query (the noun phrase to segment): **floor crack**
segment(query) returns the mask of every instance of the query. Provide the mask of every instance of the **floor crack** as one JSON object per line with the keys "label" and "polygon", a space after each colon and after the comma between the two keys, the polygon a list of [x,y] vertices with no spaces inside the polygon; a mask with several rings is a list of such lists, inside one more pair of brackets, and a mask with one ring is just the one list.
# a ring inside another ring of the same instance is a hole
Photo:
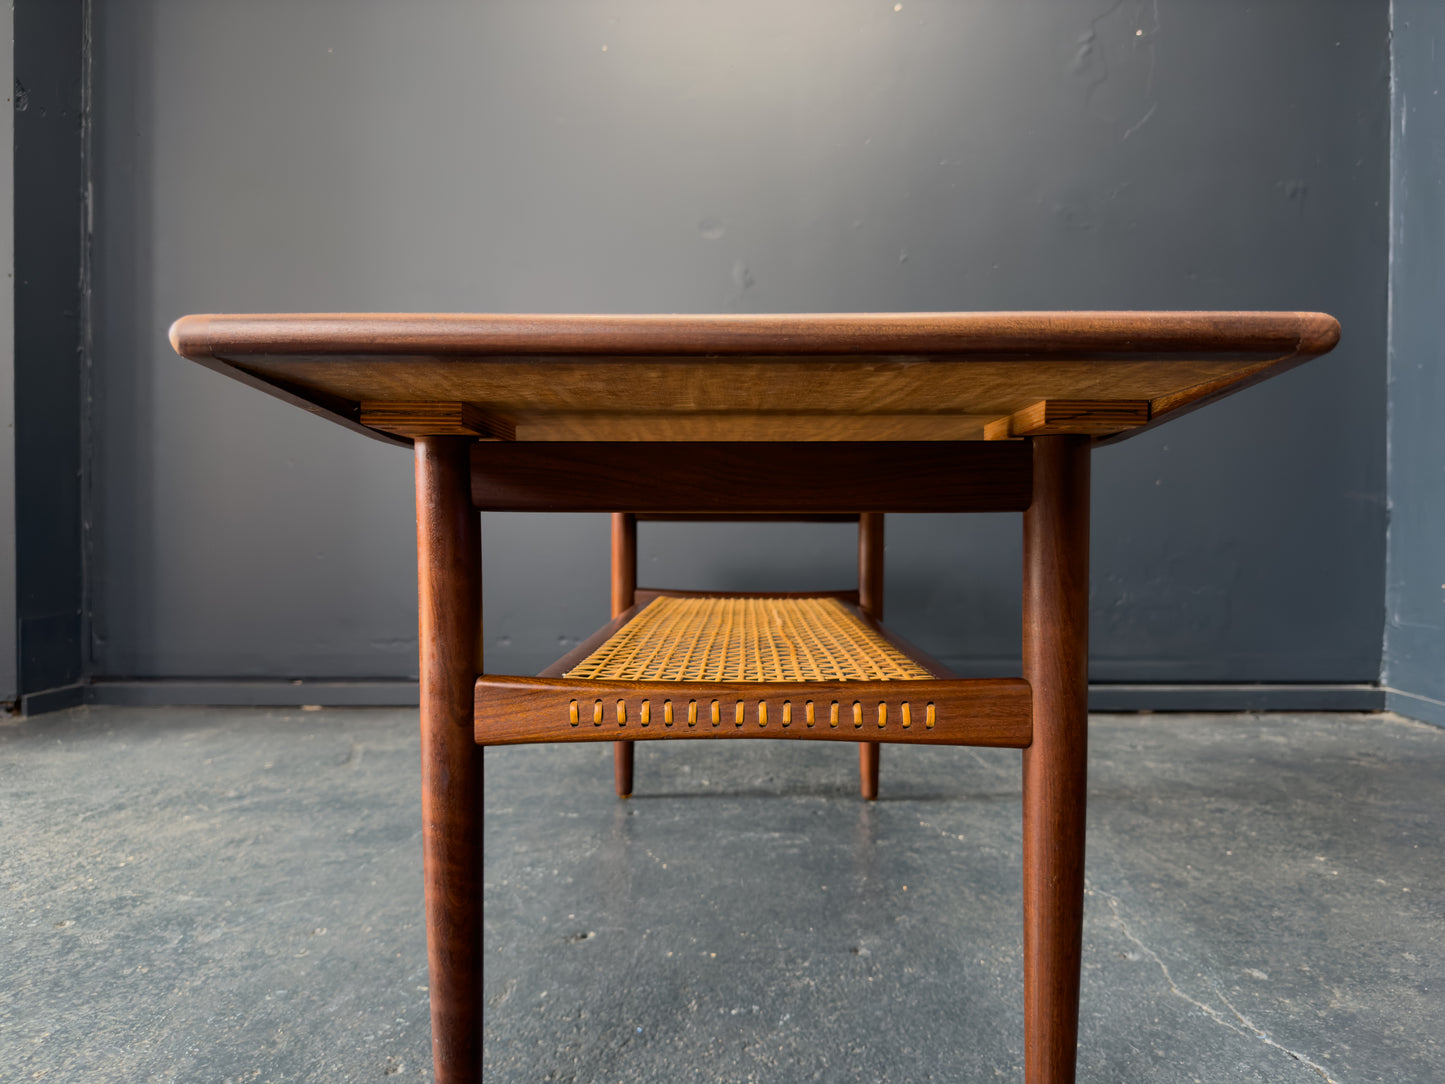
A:
{"label": "floor crack", "polygon": [[974,747],[964,745],[963,749],[979,764],[991,772],[1011,776],[1016,775],[1018,770],[1016,761],[1013,762],[1011,767],[1006,767],[988,759],[978,753]]}
{"label": "floor crack", "polygon": [[1308,1057],[1279,1043],[1236,1009],[1216,984],[1215,991],[1234,1019],[1222,1011],[1189,995],[1174,980],[1167,965],[1157,953],[1134,934],[1120,913],[1118,898],[1091,885],[1091,889],[1106,900],[1113,919],[1126,938],[1159,967],[1171,993],[1192,1005],[1211,1019],[1237,1033],[1254,1037],[1317,1073],[1328,1084],[1338,1084],[1325,1068]]}

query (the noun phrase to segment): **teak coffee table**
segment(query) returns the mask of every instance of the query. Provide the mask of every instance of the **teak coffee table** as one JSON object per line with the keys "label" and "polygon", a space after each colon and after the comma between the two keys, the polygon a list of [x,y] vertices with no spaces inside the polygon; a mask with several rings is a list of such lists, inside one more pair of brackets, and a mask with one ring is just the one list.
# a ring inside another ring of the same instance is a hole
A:
{"label": "teak coffee table", "polygon": [[[1028,1084],[1074,1080],[1083,904],[1090,446],[1138,433],[1331,349],[1339,324],[1327,314],[1280,312],[1079,312],[736,316],[188,315],[171,328],[178,353],[372,438],[415,447],[418,548],[424,861],[433,1038],[437,1082],[476,1082],[481,1074],[482,747],[492,743],[751,737],[1005,746],[1022,748],[1025,1061]],[[722,514],[1023,511],[1023,679],[955,680],[849,607],[812,615],[780,607],[740,632],[715,611],[671,615],[636,606],[540,678],[484,675],[482,660],[479,510]]]}

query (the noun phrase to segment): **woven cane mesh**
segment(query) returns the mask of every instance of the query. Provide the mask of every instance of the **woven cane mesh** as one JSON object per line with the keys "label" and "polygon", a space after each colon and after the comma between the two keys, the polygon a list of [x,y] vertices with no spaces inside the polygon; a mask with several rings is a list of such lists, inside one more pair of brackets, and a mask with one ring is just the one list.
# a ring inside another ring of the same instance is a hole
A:
{"label": "woven cane mesh", "polygon": [[867,626],[835,598],[763,598],[659,597],[564,677],[575,678],[652,681],[755,681],[759,682],[925,680],[933,676]]}

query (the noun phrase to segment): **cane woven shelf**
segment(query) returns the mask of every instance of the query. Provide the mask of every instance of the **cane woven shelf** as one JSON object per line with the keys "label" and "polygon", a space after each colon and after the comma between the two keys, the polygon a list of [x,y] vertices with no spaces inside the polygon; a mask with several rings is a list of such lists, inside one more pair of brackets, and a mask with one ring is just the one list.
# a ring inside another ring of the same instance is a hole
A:
{"label": "cane woven shelf", "polygon": [[933,675],[868,626],[852,611],[835,598],[697,597],[661,597],[654,600],[582,662],[565,673],[568,678],[641,681],[796,682],[929,680]]}

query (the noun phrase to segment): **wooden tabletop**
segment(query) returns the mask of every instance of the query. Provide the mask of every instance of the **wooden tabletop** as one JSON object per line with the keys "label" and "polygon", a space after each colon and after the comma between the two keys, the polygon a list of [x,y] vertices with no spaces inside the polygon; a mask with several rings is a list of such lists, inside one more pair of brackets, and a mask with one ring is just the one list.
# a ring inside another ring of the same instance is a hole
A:
{"label": "wooden tabletop", "polygon": [[1124,437],[1327,352],[1338,340],[1339,324],[1327,314],[1304,312],[1017,312],[817,315],[636,315],[274,314],[185,316],[171,327],[171,345],[185,357],[374,437],[404,442],[423,433],[464,434],[518,441],[773,440],[993,440],[1048,433],[1083,433],[1102,440]]}

